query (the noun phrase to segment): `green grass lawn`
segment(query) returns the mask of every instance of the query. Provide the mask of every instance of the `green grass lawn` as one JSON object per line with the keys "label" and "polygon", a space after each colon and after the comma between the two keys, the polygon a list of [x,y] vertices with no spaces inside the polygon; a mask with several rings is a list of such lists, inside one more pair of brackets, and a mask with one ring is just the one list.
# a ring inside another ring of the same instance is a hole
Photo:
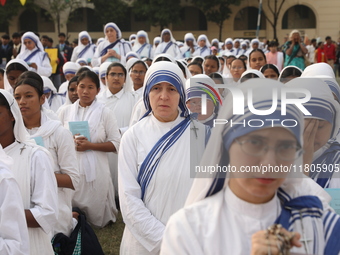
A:
{"label": "green grass lawn", "polygon": [[98,238],[103,250],[106,255],[118,255],[123,232],[125,225],[122,219],[121,213],[119,210],[117,221],[101,229],[97,229],[93,228]]}

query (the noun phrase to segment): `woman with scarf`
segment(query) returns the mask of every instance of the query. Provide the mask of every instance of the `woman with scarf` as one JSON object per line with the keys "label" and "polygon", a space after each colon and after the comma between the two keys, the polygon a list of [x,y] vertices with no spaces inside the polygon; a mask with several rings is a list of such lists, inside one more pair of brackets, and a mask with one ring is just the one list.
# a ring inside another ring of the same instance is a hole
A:
{"label": "woman with scarf", "polygon": [[21,50],[17,58],[25,61],[29,67],[29,71],[33,71],[38,73],[40,75],[48,77],[52,74],[52,69],[49,58],[47,54],[44,50],[44,48],[38,37],[32,32],[26,32],[21,39]]}
{"label": "woman with scarf", "polygon": [[[335,167],[340,164],[340,144],[336,141],[336,137],[339,131],[340,125],[340,107],[339,102],[336,101],[330,88],[322,78],[309,77],[295,79],[286,84],[288,86],[294,88],[303,88],[307,90],[311,93],[311,98],[308,102],[304,103],[304,107],[312,114],[305,117],[305,126],[315,125],[317,130],[314,137],[311,141],[312,153],[311,162],[307,159],[307,163],[311,163],[309,176],[317,182],[322,188],[340,188],[339,170],[338,172]],[[318,167],[322,168],[322,172],[319,171]],[[305,151],[309,151],[306,148]]]}
{"label": "woman with scarf", "polygon": [[102,43],[97,46],[96,50],[91,62],[93,67],[99,66],[104,62],[119,62],[125,65],[125,56],[128,52],[132,51],[131,45],[123,39],[122,40],[122,35],[121,31],[115,23],[110,22],[105,25],[104,29],[105,39]]}
{"label": "woman with scarf", "polygon": [[0,129],[1,127],[0,144],[4,149],[5,153],[13,159],[12,172],[20,188],[23,203],[24,207],[29,236],[30,254],[54,254],[50,240],[50,235],[57,223],[58,213],[58,201],[57,184],[53,169],[51,162],[53,161],[49,153],[43,148],[31,140],[24,123],[19,107],[13,96],[4,90],[0,90],[0,104],[2,109]]}
{"label": "woman with scarf", "polygon": [[195,51],[197,47],[197,43],[195,38],[193,34],[191,33],[186,33],[184,37],[184,45],[180,50],[183,58],[188,58],[192,57],[192,56]]}
{"label": "woman with scarf", "polygon": [[148,70],[145,78],[143,98],[147,111],[142,119],[127,130],[122,139],[118,162],[119,180],[119,197],[123,218],[126,225],[121,244],[121,254],[158,254],[164,229],[169,217],[184,205],[186,195],[190,189],[193,180],[190,176],[190,166],[200,158],[204,149],[206,140],[206,127],[196,121],[191,121],[185,102],[185,90],[184,86],[185,80],[182,72],[177,65],[166,61],[162,61],[153,64]]}
{"label": "woman with scarf", "polygon": [[149,40],[148,35],[144,30],[140,30],[137,34],[137,38],[132,50],[138,54],[140,59],[145,58],[150,58],[152,59],[154,54],[152,45],[150,44]]}
{"label": "woman with scarf", "polygon": [[40,109],[45,100],[43,88],[43,79],[37,74],[33,72],[28,72],[20,77],[14,91],[15,98],[20,108],[25,126],[32,139],[34,139],[38,145],[45,147],[50,153],[53,159],[53,168],[58,187],[58,204],[59,214],[58,222],[55,227],[53,233],[55,234],[61,232],[69,236],[73,228],[72,217],[72,206],[71,202],[73,194],[73,190],[76,190],[79,182],[79,176],[78,167],[76,161],[76,155],[71,133],[63,127],[59,120],[52,120]]}
{"label": "woman with scarf", "polygon": [[[186,91],[187,99],[186,104],[192,113],[198,114],[197,119],[199,122],[212,128],[214,127],[214,121],[216,118],[219,110],[222,104],[223,99],[219,93],[217,88],[215,88],[215,84],[213,80],[209,76],[201,74],[187,80],[187,86]],[[205,114],[202,114],[202,97],[204,94],[206,97],[206,110]]]}
{"label": "woman with scarf", "polygon": [[77,62],[78,59],[84,59],[86,65],[87,65],[92,62],[91,61],[93,57],[96,46],[95,44],[92,44],[92,39],[88,33],[87,31],[83,31],[79,33],[78,38],[78,46],[74,48],[71,59],[71,62]]}
{"label": "woman with scarf", "polygon": [[161,54],[165,54],[165,53],[170,55],[174,58],[177,59],[181,59],[182,57],[182,55],[180,49],[176,43],[176,41],[171,32],[169,29],[163,29],[161,33],[161,41],[157,47],[155,51],[154,56],[156,57]]}
{"label": "woman with scarf", "polygon": [[25,61],[20,59],[13,59],[7,63],[4,76],[4,89],[8,91],[12,94],[13,94],[13,89],[18,78],[22,73],[29,70],[29,67]]}
{"label": "woman with scarf", "polygon": [[193,56],[200,56],[204,58],[204,57],[212,54],[211,51],[211,45],[206,35],[203,34],[198,37],[197,42],[198,46],[193,54]]}
{"label": "woman with scarf", "polygon": [[59,117],[63,125],[73,132],[80,175],[79,187],[75,192],[72,203],[72,205],[78,207],[85,212],[88,221],[95,226],[99,227],[103,227],[111,221],[115,223],[117,211],[114,198],[114,188],[111,179],[108,161],[107,152],[117,152],[119,147],[120,139],[120,134],[118,130],[117,123],[113,113],[110,109],[99,103],[96,97],[100,89],[100,84],[98,76],[93,71],[85,71],[79,77],[77,83],[77,90],[79,98],[76,102],[61,110]]}
{"label": "woman with scarf", "polygon": [[[304,128],[302,111],[293,104],[286,105],[286,115],[281,114],[282,105],[279,99],[277,108],[267,115],[254,115],[250,110],[253,106],[257,109],[269,109],[272,105],[273,87],[280,90],[284,89],[281,83],[267,79],[260,80],[255,79],[239,85],[246,99],[250,90],[252,90],[253,103],[248,105],[248,100],[243,99],[245,115],[233,114],[231,93],[227,96],[226,103],[220,111],[218,118],[228,120],[228,124],[222,124],[215,127],[199,166],[202,169],[213,166],[232,170],[198,173],[187,199],[185,207],[171,217],[167,225],[162,245],[161,254],[256,254],[287,254],[291,252],[309,254],[338,254],[340,250],[339,236],[340,224],[340,216],[335,214],[328,204],[330,199],[328,194],[310,178],[306,178],[301,171],[245,171],[241,169],[254,169],[262,167],[280,167],[288,169],[292,166],[299,167],[302,163],[303,132]],[[264,124],[254,126],[253,118]],[[267,119],[278,120],[273,123]],[[283,120],[288,125],[281,125]],[[243,122],[247,125],[238,125]]]}
{"label": "woman with scarf", "polygon": [[305,56],[308,52],[307,48],[305,46],[302,41],[300,32],[297,30],[293,30],[290,34],[289,38],[291,39],[285,43],[283,47],[283,52],[285,53],[284,66],[285,67],[290,65],[295,66],[303,70],[305,69]]}

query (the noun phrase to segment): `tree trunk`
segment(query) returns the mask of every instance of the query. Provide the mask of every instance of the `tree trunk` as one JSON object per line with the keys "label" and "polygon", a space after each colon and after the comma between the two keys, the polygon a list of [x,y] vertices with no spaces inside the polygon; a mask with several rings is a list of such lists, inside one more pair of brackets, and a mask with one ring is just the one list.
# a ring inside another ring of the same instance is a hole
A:
{"label": "tree trunk", "polygon": [[222,37],[222,32],[223,26],[223,22],[224,21],[220,22],[219,27],[219,40],[221,43]]}

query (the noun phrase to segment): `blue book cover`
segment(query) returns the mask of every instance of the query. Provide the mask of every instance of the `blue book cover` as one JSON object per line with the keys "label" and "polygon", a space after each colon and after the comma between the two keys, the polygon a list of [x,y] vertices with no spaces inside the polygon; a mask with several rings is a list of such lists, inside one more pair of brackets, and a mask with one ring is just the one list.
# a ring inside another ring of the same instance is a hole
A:
{"label": "blue book cover", "polygon": [[90,140],[90,133],[89,128],[88,121],[72,121],[70,122],[69,123],[69,128],[72,134],[74,135],[78,134],[82,135],[86,137],[89,142]]}

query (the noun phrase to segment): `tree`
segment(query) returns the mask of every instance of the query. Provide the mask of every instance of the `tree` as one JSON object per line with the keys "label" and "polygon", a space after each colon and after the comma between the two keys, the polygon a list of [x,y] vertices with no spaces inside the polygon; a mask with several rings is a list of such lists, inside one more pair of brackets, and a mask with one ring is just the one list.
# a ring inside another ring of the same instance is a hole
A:
{"label": "tree", "polygon": [[223,24],[225,20],[226,20],[230,17],[231,11],[230,6],[233,5],[238,5],[240,4],[242,0],[192,0],[192,3],[202,10],[208,20],[215,23],[219,26],[219,39],[221,42],[222,36]]}
{"label": "tree", "polygon": [[166,27],[171,23],[175,23],[179,21],[181,7],[180,4],[181,0],[135,0],[133,4],[133,10],[135,14],[143,17],[150,22],[151,25],[156,26],[160,26],[160,30],[162,30]]}
{"label": "tree", "polygon": [[126,18],[128,14],[128,4],[122,0],[92,0],[93,5],[94,3],[96,16],[99,18],[101,23],[104,24],[109,22],[113,22],[118,23],[119,20],[126,20]]}
{"label": "tree", "polygon": [[[6,33],[9,33],[8,26],[9,28],[10,21],[13,16],[17,15],[19,11],[22,6],[20,2],[21,1],[7,1],[4,6],[0,5],[0,24],[2,24],[5,29],[6,27]],[[27,1],[27,3],[25,7],[26,8],[33,2],[31,1]]]}
{"label": "tree", "polygon": [[269,10],[272,15],[272,20],[270,19],[269,18],[267,15],[263,14],[268,22],[269,22],[273,29],[273,30],[274,35],[273,36],[274,40],[278,41],[277,34],[277,28],[276,30],[278,18],[280,14],[282,7],[286,0],[264,0],[267,1],[267,6]]}
{"label": "tree", "polygon": [[57,31],[59,35],[61,28],[62,26],[63,28],[63,24],[61,24],[61,17],[62,13],[66,12],[70,13],[74,10],[80,6],[80,4],[79,0],[48,0],[47,4],[46,9],[48,9],[53,21],[57,23]]}

